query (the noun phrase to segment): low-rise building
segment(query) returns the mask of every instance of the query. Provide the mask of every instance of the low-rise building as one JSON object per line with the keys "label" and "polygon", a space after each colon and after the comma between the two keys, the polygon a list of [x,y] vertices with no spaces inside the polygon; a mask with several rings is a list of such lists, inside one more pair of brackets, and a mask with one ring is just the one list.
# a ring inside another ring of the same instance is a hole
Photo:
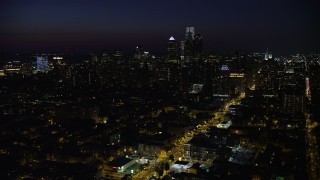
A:
{"label": "low-rise building", "polygon": [[133,159],[128,158],[124,157],[119,157],[121,158],[118,158],[114,160],[109,163],[108,163],[106,168],[109,170],[115,171],[118,172],[125,172],[128,168],[136,163],[137,162]]}

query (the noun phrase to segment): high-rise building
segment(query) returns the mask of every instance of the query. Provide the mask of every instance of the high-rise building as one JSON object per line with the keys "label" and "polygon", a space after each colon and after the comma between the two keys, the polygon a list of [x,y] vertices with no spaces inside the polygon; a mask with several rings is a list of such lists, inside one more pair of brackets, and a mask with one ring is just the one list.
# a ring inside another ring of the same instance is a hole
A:
{"label": "high-rise building", "polygon": [[223,65],[220,67],[221,66],[216,67],[216,75],[213,80],[213,90],[214,96],[219,98],[225,100],[229,99],[230,93],[230,74],[230,70],[228,66],[227,65]]}
{"label": "high-rise building", "polygon": [[244,80],[245,74],[242,72],[232,72],[229,74],[230,90],[230,95],[236,95],[241,93],[244,92],[245,88],[244,90]]}
{"label": "high-rise building", "polygon": [[168,41],[167,54],[167,60],[170,61],[177,61],[177,45],[176,41],[173,36],[171,36]]}
{"label": "high-rise building", "polygon": [[268,51],[268,48],[265,54],[264,60],[268,60],[272,59],[272,53]]}
{"label": "high-rise building", "polygon": [[277,62],[273,60],[263,61],[262,64],[261,69],[259,70],[257,75],[256,78],[256,88],[261,91],[263,95],[272,96],[276,96],[278,95],[279,83],[279,76],[278,71],[279,73],[279,68]]}
{"label": "high-rise building", "polygon": [[184,62],[186,63],[190,63],[192,60],[192,52],[193,48],[192,45],[193,45],[191,40],[190,39],[186,39],[184,42]]}
{"label": "high-rise building", "polygon": [[188,39],[193,40],[195,35],[195,28],[193,27],[186,27],[186,39]]}
{"label": "high-rise building", "polygon": [[4,74],[18,74],[23,72],[21,72],[22,64],[20,61],[9,61],[11,62],[7,62],[3,67],[4,67]]}
{"label": "high-rise building", "polygon": [[186,31],[185,42],[184,40],[181,46],[182,55],[181,56],[184,63],[188,63],[196,61],[198,61],[201,57],[203,47],[202,46],[202,36],[198,33],[195,32],[195,28],[193,27],[186,27]]}
{"label": "high-rise building", "polygon": [[102,55],[101,62],[102,64],[109,63],[112,61],[112,60],[108,51],[106,50],[105,49]]}
{"label": "high-rise building", "polygon": [[37,56],[36,59],[36,72],[48,72],[49,68],[48,60],[48,56],[44,55],[46,56]]}
{"label": "high-rise building", "polygon": [[134,60],[139,62],[143,62],[144,51],[142,47],[140,46],[136,46],[134,56]]}
{"label": "high-rise building", "polygon": [[191,62],[192,61],[193,49],[193,42],[195,34],[195,28],[193,27],[186,27],[186,32],[184,44],[184,62],[187,63]]}
{"label": "high-rise building", "polygon": [[116,51],[113,55],[113,59],[115,60],[116,64],[120,64],[124,62],[125,61],[124,57],[123,52],[122,50],[120,50]]}
{"label": "high-rise building", "polygon": [[180,59],[183,60],[185,59],[184,56],[185,53],[184,52],[185,47],[184,49],[185,45],[185,41],[181,41],[180,44]]}
{"label": "high-rise building", "polygon": [[193,53],[194,59],[198,60],[199,59],[200,59],[202,54],[203,48],[202,37],[200,33],[198,33],[194,36],[193,43]]}
{"label": "high-rise building", "polygon": [[306,107],[306,101],[305,96],[304,89],[294,84],[289,84],[291,85],[286,85],[282,88],[281,105],[281,109],[283,113],[293,115],[300,114],[300,115],[305,113]]}

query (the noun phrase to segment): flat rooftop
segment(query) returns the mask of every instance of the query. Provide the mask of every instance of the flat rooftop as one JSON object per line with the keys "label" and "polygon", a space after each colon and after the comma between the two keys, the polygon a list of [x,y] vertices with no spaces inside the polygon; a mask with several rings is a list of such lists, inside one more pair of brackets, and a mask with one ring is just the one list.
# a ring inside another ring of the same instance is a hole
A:
{"label": "flat rooftop", "polygon": [[133,160],[133,159],[128,158],[124,157],[120,157],[108,163],[109,166],[115,167],[119,167],[123,166]]}

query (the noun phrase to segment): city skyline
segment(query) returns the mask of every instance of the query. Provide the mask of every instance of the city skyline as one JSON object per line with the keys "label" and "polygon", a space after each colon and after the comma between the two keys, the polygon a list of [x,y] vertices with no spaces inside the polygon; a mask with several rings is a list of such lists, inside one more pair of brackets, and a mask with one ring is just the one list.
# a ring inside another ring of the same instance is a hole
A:
{"label": "city skyline", "polygon": [[122,49],[133,52],[135,45],[140,45],[153,52],[163,55],[166,51],[166,41],[172,36],[179,41],[184,39],[183,29],[187,26],[193,26],[204,38],[204,52],[212,51],[224,53],[239,49],[250,51],[263,51],[267,48],[280,55],[301,52],[315,52],[319,50],[317,43],[320,39],[318,18],[320,13],[316,11],[317,2],[280,1],[267,1],[259,2],[249,1],[239,2],[235,1],[219,2],[204,1],[200,3],[189,1],[180,2],[176,1],[146,2],[148,1],[130,2],[70,1],[66,2],[60,1],[43,1],[36,1],[20,2],[8,1],[4,2],[0,12],[1,22],[0,39],[2,43],[1,48],[3,52],[30,51],[35,52],[52,50],[59,51],[70,49],[81,51],[88,51],[98,49]]}
{"label": "city skyline", "polygon": [[104,180],[157,180],[192,179],[205,180],[220,179],[285,180],[304,179],[313,180],[320,179],[320,45],[319,3],[313,1],[237,0],[217,1],[204,0],[197,2],[189,0],[182,1],[172,0],[155,1],[49,0],[4,0],[0,8],[0,163],[5,165],[0,172],[0,179],[81,179]]}

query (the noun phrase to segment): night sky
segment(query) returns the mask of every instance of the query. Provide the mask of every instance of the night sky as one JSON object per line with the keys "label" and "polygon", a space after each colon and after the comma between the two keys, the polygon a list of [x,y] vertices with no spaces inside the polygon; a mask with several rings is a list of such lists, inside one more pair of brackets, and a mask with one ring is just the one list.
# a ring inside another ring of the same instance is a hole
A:
{"label": "night sky", "polygon": [[55,0],[2,0],[0,7],[0,52],[25,51],[38,52],[44,50],[61,51],[65,49],[91,50],[96,49],[123,49],[127,51],[132,51],[136,45],[141,45],[147,50],[157,53],[165,52],[168,38],[172,35],[178,40],[183,40],[186,26],[190,25],[203,35],[205,51],[229,52],[235,49],[243,49],[249,51],[261,51],[267,48],[279,54],[320,51],[320,15],[319,4],[314,0],[310,1],[306,0],[225,0],[221,1],[207,0],[180,0],[160,0],[156,1],[148,0]]}

